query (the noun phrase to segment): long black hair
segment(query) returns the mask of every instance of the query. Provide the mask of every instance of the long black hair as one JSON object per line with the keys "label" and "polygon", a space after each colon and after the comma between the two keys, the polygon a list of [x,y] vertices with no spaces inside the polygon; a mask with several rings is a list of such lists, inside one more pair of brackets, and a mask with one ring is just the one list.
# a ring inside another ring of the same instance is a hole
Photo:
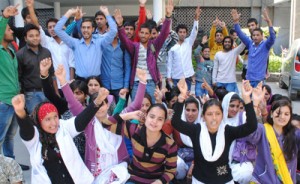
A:
{"label": "long black hair", "polygon": [[271,109],[271,113],[268,115],[267,122],[272,125],[274,124],[273,119],[271,116],[272,113],[278,108],[279,108],[279,112],[277,116],[280,116],[280,108],[283,107],[287,106],[290,110],[290,116],[291,116],[287,124],[283,128],[283,134],[284,138],[283,149],[284,154],[287,160],[288,161],[292,160],[293,157],[296,152],[296,145],[295,132],[296,128],[293,126],[291,122],[292,118],[292,107],[290,102],[284,99],[283,99],[281,100],[280,100],[273,102]]}
{"label": "long black hair", "polygon": [[32,114],[32,117],[33,121],[39,132],[39,139],[42,145],[42,156],[44,160],[48,160],[48,155],[47,157],[48,149],[49,147],[54,148],[52,149],[56,148],[59,150],[58,144],[56,140],[55,134],[52,134],[45,132],[41,126],[41,122],[39,120],[38,113],[41,107],[42,106],[47,103],[51,103],[49,102],[40,102],[35,108]]}
{"label": "long black hair", "polygon": [[208,100],[208,101],[204,103],[203,108],[202,115],[205,115],[205,113],[209,107],[214,106],[218,106],[222,112],[223,114],[223,109],[221,104],[220,101],[219,101],[216,99],[212,99]]}

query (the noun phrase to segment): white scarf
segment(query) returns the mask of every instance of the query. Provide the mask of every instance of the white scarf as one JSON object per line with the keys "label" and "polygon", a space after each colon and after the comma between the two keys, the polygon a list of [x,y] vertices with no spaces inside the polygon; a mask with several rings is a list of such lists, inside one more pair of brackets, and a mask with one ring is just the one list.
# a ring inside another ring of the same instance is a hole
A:
{"label": "white scarf", "polygon": [[94,132],[97,145],[99,147],[100,151],[100,156],[98,159],[98,161],[102,170],[103,170],[113,165],[119,164],[118,163],[118,149],[122,141],[122,137],[119,135],[114,134],[107,130],[108,129],[103,128],[101,122],[99,122],[97,118],[93,118],[95,119],[94,126]]}
{"label": "white scarf", "polygon": [[[189,136],[188,136],[184,134],[180,133],[180,137],[182,142],[187,146],[192,148],[193,146],[192,142]],[[194,123],[194,124],[199,123],[201,122],[201,118],[202,110],[199,100],[196,98],[195,98],[198,102],[199,105],[198,106],[199,111],[198,116]],[[181,116],[181,120],[186,122],[185,110],[185,106],[184,104],[183,109]]]}
{"label": "white scarf", "polygon": [[200,126],[201,124],[200,141],[200,148],[203,156],[206,161],[213,162],[219,159],[223,152],[225,147],[225,134],[224,136],[225,128],[226,124],[223,121],[221,122],[217,132],[216,139],[216,143],[214,153],[213,153],[211,140],[210,137],[209,132],[207,128],[206,123],[203,121],[201,121]]}

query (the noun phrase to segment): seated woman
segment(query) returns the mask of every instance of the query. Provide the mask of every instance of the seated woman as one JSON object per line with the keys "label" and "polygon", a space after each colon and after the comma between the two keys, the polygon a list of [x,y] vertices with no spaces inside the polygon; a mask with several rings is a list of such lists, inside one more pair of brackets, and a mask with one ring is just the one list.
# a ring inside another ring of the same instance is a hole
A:
{"label": "seated woman", "polygon": [[260,95],[262,90],[257,88],[253,90],[248,80],[243,82],[242,92],[245,105],[247,119],[245,124],[235,127],[228,125],[223,119],[223,110],[220,102],[215,99],[208,100],[203,106],[202,117],[202,122],[195,124],[190,124],[183,121],[180,117],[187,94],[187,86],[185,80],[183,79],[179,82],[178,87],[181,93],[178,98],[178,101],[175,105],[174,110],[175,112],[172,121],[172,126],[180,132],[189,136],[192,140],[194,152],[194,165],[192,182],[197,184],[208,183],[221,183],[232,184],[234,183],[229,165],[229,151],[231,143],[236,139],[247,136],[256,130],[257,126],[257,123],[253,106],[251,102],[250,95],[255,99]]}
{"label": "seated woman", "polygon": [[43,102],[36,107],[33,114],[33,120],[28,117],[24,109],[25,105],[25,100],[24,95],[17,95],[12,100],[12,104],[14,108],[20,128],[20,135],[29,152],[32,167],[31,182],[34,183],[84,183],[89,184],[93,182],[94,178],[85,165],[80,156],[76,148],[72,138],[82,132],[95,114],[102,105],[109,92],[105,89],[101,88],[97,97],[83,112],[76,117],[66,120],[59,120],[58,111],[54,105],[48,102]]}
{"label": "seated woman", "polygon": [[[168,136],[162,131],[162,127],[167,117],[167,111],[164,105],[160,104],[153,104],[147,111],[146,116],[142,111],[138,111],[122,114],[117,114],[108,118],[108,121],[104,122],[110,126],[110,131],[117,134],[125,136],[131,140],[133,149],[133,159],[128,168],[129,172],[131,176],[127,183],[147,183],[156,184],[169,183],[173,179],[176,172],[177,150],[177,146],[173,139]],[[144,124],[133,124],[128,120],[136,119],[140,120],[145,118]]]}
{"label": "seated woman", "polygon": [[292,125],[292,108],[291,104],[288,100],[284,99],[273,101],[270,111],[267,122],[263,124],[259,124],[257,130],[246,139],[257,146],[257,154],[256,163],[254,169],[252,181],[255,183],[271,183],[275,184],[286,183],[296,183],[297,155],[300,145],[300,131],[296,127]]}

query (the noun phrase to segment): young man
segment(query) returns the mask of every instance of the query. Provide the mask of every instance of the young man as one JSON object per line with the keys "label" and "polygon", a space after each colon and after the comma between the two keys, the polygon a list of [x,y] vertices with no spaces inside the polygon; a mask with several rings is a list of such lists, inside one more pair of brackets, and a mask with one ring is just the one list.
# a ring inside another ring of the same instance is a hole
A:
{"label": "young man", "polygon": [[102,45],[104,46],[108,44],[112,43],[117,32],[117,28],[115,22],[109,14],[107,7],[101,6],[100,9],[104,14],[108,20],[108,24],[110,28],[107,33],[99,37],[93,37],[92,34],[94,31],[93,25],[93,21],[90,19],[83,20],[81,24],[81,31],[83,36],[80,40],[72,37],[67,34],[63,29],[64,25],[70,16],[74,16],[77,11],[76,9],[72,9],[68,10],[55,26],[54,30],[58,37],[73,50],[74,55],[75,59],[76,72],[76,78],[79,79],[84,80],[90,76],[100,76],[101,72],[102,53],[103,53],[102,49]]}
{"label": "young man", "polygon": [[264,40],[263,33],[263,31],[259,28],[254,29],[252,32],[252,40],[243,33],[239,24],[240,14],[236,11],[238,10],[233,9],[231,12],[232,17],[234,22],[234,27],[237,32],[238,35],[241,40],[246,46],[249,51],[248,58],[248,66],[246,75],[246,79],[250,81],[251,85],[254,87],[256,87],[260,81],[264,81],[265,79],[266,74],[267,64],[269,53],[270,50],[275,41],[276,37],[275,31],[274,31],[271,19],[269,17],[268,13],[266,9],[263,10],[263,18],[267,23],[269,27],[269,31],[270,35],[267,40]]}
{"label": "young man", "polygon": [[[215,18],[217,19],[213,21],[212,27],[210,31],[209,45],[210,51],[210,59],[213,60],[215,55],[218,51],[222,51],[223,49],[222,41],[225,36],[228,36],[228,30],[227,30],[225,22],[220,21],[218,18],[218,17]],[[219,26],[223,29],[221,30],[217,30],[217,26]]]}
{"label": "young man", "polygon": [[225,87],[227,91],[239,93],[236,81],[236,73],[235,75],[236,67],[236,59],[239,54],[244,50],[245,46],[244,44],[241,44],[237,47],[233,49],[233,40],[230,36],[226,36],[223,40],[223,51],[220,51],[216,53],[214,61],[213,73],[212,77],[213,85],[215,85],[218,87]]}
{"label": "young man", "polygon": [[189,37],[187,37],[187,28],[185,25],[181,24],[177,26],[176,31],[178,35],[179,39],[176,45],[173,46],[168,53],[167,72],[167,78],[168,82],[172,82],[176,87],[179,80],[184,77],[187,83],[189,92],[191,90],[192,78],[195,72],[194,71],[192,63],[192,47],[196,38],[198,30],[198,26],[199,22],[198,22],[201,12],[200,7],[198,6],[195,12],[194,23],[191,33]]}
{"label": "young man", "polygon": [[[2,17],[0,17],[0,56],[1,60],[0,75],[0,121],[0,153],[8,157],[14,158],[14,137],[18,127],[16,118],[14,114],[14,110],[11,102],[12,98],[20,92],[19,82],[18,77],[18,62],[15,54],[13,50],[7,46],[14,40],[13,32],[8,24],[7,26],[9,18],[18,14],[17,6],[10,6],[5,8],[3,12]],[[30,167],[22,165],[24,170],[28,170]]]}
{"label": "young man", "polygon": [[123,26],[122,28],[123,18],[120,11],[116,11],[115,18],[117,23],[119,27],[119,36],[121,41],[125,46],[125,47],[130,54],[133,59],[131,74],[130,86],[133,86],[131,94],[132,101],[134,98],[137,90],[138,84],[138,79],[136,76],[136,68],[141,68],[147,70],[147,82],[146,91],[152,98],[153,103],[154,101],[154,92],[157,85],[159,85],[160,79],[159,72],[157,68],[156,61],[160,50],[169,33],[170,29],[171,17],[174,6],[173,5],[172,0],[168,0],[166,7],[166,19],[163,26],[160,34],[156,40],[150,40],[151,35],[150,28],[147,24],[143,24],[139,30],[139,34],[140,42],[138,43],[133,42],[127,38]]}
{"label": "young man", "polygon": [[[39,64],[40,66],[40,61],[46,58],[51,58],[51,54],[48,49],[41,46],[40,43],[41,39],[40,34],[40,29],[36,26],[32,24],[28,24],[24,27],[24,31],[26,46],[21,49],[17,52],[17,57],[19,65],[18,70],[19,68],[19,78],[21,86],[22,92],[25,94],[27,112],[30,114],[32,113],[36,105],[42,102],[47,100],[44,94],[40,77],[40,71]],[[51,76],[53,76],[54,71],[52,66],[51,71]]]}

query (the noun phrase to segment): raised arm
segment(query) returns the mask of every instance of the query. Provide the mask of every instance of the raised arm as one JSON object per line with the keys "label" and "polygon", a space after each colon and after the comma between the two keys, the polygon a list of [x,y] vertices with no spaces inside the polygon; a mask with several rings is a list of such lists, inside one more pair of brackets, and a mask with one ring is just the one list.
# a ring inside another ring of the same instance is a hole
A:
{"label": "raised arm", "polygon": [[209,42],[208,44],[211,49],[214,45],[215,43],[215,38],[216,28],[219,23],[219,20],[217,16],[216,19],[213,21],[212,26],[210,31]]}
{"label": "raised arm", "polygon": [[34,6],[34,0],[25,0],[26,5],[28,9],[29,13],[32,23],[33,24],[38,27],[40,27],[38,19],[35,13]]}
{"label": "raised arm", "polygon": [[109,31],[103,36],[104,40],[103,39],[102,45],[105,46],[108,44],[112,43],[117,33],[117,26],[111,15],[110,15],[107,7],[105,6],[100,6],[100,11],[102,11],[106,17],[109,27]]}
{"label": "raised arm", "polygon": [[218,54],[216,54],[214,59],[214,63],[212,75],[212,83],[215,84],[216,84],[217,81],[215,80],[217,79],[218,67],[219,63]]}
{"label": "raised arm", "polygon": [[266,42],[266,44],[269,50],[271,48],[275,41],[276,37],[275,31],[274,31],[271,19],[269,17],[267,9],[265,8],[263,11],[263,20],[267,22],[269,29],[269,36]]}
{"label": "raised arm", "polygon": [[193,26],[191,33],[188,39],[189,39],[189,44],[192,45],[193,45],[197,36],[198,32],[199,16],[200,18],[201,12],[200,6],[198,6],[195,11],[195,14]]}
{"label": "raised arm", "polygon": [[148,0],[139,0],[140,5],[139,12],[138,24],[135,30],[134,42],[139,42],[140,40],[138,35],[141,25],[145,23],[146,21],[146,10],[145,5],[147,1]]}
{"label": "raised arm", "polygon": [[2,43],[4,36],[8,21],[8,18],[14,16],[18,14],[18,9],[16,8],[20,5],[19,4],[15,6],[10,6],[6,7],[3,11],[2,16],[0,19],[0,43]]}
{"label": "raised arm", "polygon": [[252,42],[252,40],[242,32],[241,28],[239,24],[239,22],[241,14],[237,12],[237,10],[232,8],[231,13],[233,20],[234,24],[234,28],[237,33],[237,34],[241,40],[246,46],[248,49],[249,47]]}
{"label": "raised arm", "polygon": [[14,108],[14,110],[17,116],[17,121],[19,125],[20,129],[20,135],[23,140],[28,141],[34,138],[34,128],[32,120],[27,116],[24,107],[25,109],[25,98],[23,94],[19,94],[12,98],[12,104]]}

